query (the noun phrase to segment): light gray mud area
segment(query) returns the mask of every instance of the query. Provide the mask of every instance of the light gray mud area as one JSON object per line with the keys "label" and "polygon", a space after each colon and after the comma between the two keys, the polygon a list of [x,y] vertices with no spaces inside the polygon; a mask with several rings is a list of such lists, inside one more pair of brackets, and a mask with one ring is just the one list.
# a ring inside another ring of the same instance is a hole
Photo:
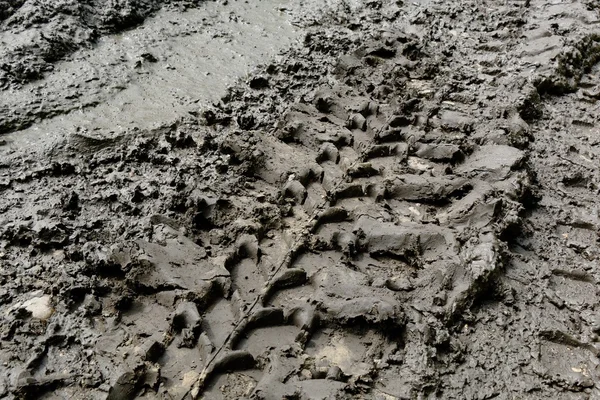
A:
{"label": "light gray mud area", "polygon": [[[0,233],[1,395],[14,398],[321,399],[575,399],[599,397],[598,232],[598,85],[599,69],[598,13],[593,3],[444,1],[402,3],[383,1],[328,3],[324,12],[311,2],[275,8],[297,26],[287,31],[278,57],[261,56],[231,72],[237,74],[256,61],[262,63],[248,75],[233,79],[224,64],[223,83],[208,94],[197,77],[182,91],[199,102],[180,102],[149,118],[160,125],[123,125],[122,131],[89,133],[77,110],[30,121],[29,131],[14,131],[11,139],[62,119],[67,138],[44,155],[29,155],[16,139],[0,168]],[[154,41],[127,83],[117,94],[98,94],[98,103],[82,111],[127,120],[130,107],[119,116],[106,111],[125,93],[136,104],[134,88],[176,90],[179,77],[163,70],[171,50]],[[205,3],[188,12],[158,11],[177,19],[230,7],[239,10],[252,5]],[[15,90],[50,82],[78,56],[57,64],[54,73]],[[119,35],[129,38],[153,25],[150,16],[142,26]],[[238,81],[210,105],[214,94],[234,79]],[[204,71],[203,61],[188,53],[186,60]],[[179,30],[166,42],[188,43]],[[235,43],[245,43],[245,29]],[[122,67],[104,67],[107,74]]]}
{"label": "light gray mud area", "polygon": [[[298,36],[285,9],[287,2],[278,0],[265,0],[254,2],[233,1],[229,3],[207,2],[197,7],[181,11],[181,6],[163,7],[146,19],[144,24],[132,29],[96,38],[92,48],[84,48],[66,56],[64,61],[52,64],[52,70],[44,74],[44,79],[12,85],[5,90],[0,101],[0,132],[18,132],[4,135],[5,148],[0,150],[10,152],[26,147],[35,151],[46,151],[77,135],[101,139],[120,137],[132,129],[147,130],[197,112],[200,104],[218,101],[226,88],[261,62],[268,59],[290,45]],[[4,41],[30,40],[31,31],[41,31],[40,35],[50,35],[45,29],[49,24],[14,34],[10,29],[1,36]],[[40,51],[36,49],[30,51],[37,57]]]}

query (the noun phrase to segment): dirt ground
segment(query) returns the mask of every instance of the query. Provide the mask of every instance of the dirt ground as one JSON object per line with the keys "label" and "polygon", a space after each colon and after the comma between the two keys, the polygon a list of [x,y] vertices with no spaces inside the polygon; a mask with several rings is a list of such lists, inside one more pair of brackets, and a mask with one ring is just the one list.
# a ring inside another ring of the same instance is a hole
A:
{"label": "dirt ground", "polygon": [[217,1],[151,0],[0,0],[0,398],[39,399],[600,399],[599,211],[600,177],[600,7],[595,1],[387,0]]}

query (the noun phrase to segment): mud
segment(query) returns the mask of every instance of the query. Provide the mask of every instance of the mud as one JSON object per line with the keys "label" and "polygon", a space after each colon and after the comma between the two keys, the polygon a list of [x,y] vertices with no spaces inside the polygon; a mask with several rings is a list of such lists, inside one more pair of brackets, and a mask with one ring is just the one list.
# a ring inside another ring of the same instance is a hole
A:
{"label": "mud", "polygon": [[[21,398],[387,399],[598,398],[600,321],[597,314],[598,158],[598,11],[592,2],[549,3],[544,0],[506,2],[376,1],[283,4],[265,1],[255,6],[236,2],[185,4],[126,3],[135,22],[119,25],[97,17],[123,5],[114,2],[85,10],[104,37],[88,39],[56,59],[30,63],[44,74],[3,75],[5,144],[0,163],[1,371],[0,397]],[[13,2],[0,13],[4,38],[12,35],[19,14],[49,12],[43,3]],[[60,88],[65,76],[83,64],[82,55],[92,57],[88,63],[103,75],[89,85]],[[106,54],[140,54],[132,69],[98,61]],[[173,102],[164,109],[160,92],[179,87],[194,101]],[[170,21],[200,21],[206,15],[206,29],[160,30]],[[69,13],[58,7],[48,19],[23,29],[47,30]],[[199,50],[185,53],[180,49],[203,42],[217,64],[202,63]],[[129,53],[111,40],[122,37],[148,39]],[[143,78],[124,78],[117,94],[101,91],[112,78],[133,76],[144,70]],[[92,99],[83,118],[66,92]],[[159,65],[175,53],[186,61],[176,70],[161,70]],[[6,50],[5,65],[22,65],[29,56]],[[256,28],[265,39],[252,51],[243,50]],[[25,98],[49,102],[49,113],[40,113]],[[231,66],[224,61],[230,50],[245,59]],[[107,111],[124,98],[132,102],[118,113]],[[229,48],[212,32],[230,32]],[[44,46],[31,46],[31,57],[43,57]],[[218,78],[197,79],[199,71],[209,71]]]}
{"label": "mud", "polygon": [[242,3],[224,4],[209,2],[181,13],[176,8],[164,6],[153,14],[144,24],[118,33],[99,37],[91,49],[85,48],[76,51],[64,62],[54,64],[52,74],[46,74],[44,79],[27,83],[18,90],[6,90],[0,101],[0,132],[13,134],[4,135],[8,151],[25,147],[46,151],[75,133],[101,139],[118,137],[133,129],[150,129],[173,122],[184,116],[197,113],[200,105],[219,100],[226,88],[262,61],[271,57],[293,41],[297,35],[282,2],[270,0],[256,4]]}

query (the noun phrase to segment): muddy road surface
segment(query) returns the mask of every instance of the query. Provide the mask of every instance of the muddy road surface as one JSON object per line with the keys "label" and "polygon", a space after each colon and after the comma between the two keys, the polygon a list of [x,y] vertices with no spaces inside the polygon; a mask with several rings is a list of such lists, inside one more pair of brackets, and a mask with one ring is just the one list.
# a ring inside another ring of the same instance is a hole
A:
{"label": "muddy road surface", "polygon": [[593,1],[326,1],[20,1],[0,2],[0,397],[22,399],[493,399],[600,399],[599,215],[600,147],[600,7]]}

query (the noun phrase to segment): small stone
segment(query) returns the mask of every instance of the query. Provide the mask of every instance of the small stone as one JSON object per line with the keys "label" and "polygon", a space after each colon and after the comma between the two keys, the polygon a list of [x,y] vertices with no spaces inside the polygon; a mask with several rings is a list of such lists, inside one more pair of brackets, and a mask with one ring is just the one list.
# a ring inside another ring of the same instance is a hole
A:
{"label": "small stone", "polygon": [[31,317],[37,319],[43,320],[47,320],[52,315],[54,311],[51,305],[51,297],[48,295],[44,295],[39,297],[35,297],[23,303],[21,307],[31,313]]}

